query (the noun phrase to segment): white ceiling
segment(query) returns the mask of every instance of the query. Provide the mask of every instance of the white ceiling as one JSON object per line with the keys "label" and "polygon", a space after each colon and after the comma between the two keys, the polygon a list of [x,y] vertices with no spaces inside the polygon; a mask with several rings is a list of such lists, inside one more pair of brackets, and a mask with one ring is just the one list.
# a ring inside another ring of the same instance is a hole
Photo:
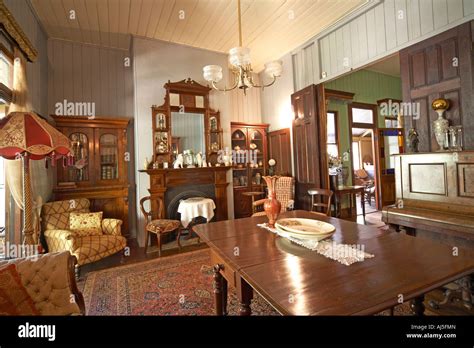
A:
{"label": "white ceiling", "polygon": [[400,77],[400,64],[399,55],[397,52],[397,54],[376,63],[367,67],[366,70],[369,70],[393,76]]}
{"label": "white ceiling", "polygon": [[[46,31],[50,37],[125,49],[129,48],[129,34],[168,41],[226,53],[231,48],[238,45],[237,0],[31,0],[33,6]],[[259,71],[265,62],[276,59],[302,44],[342,17],[368,1],[366,0],[242,0],[243,45],[250,47],[254,70]],[[70,17],[75,14],[75,19]]]}

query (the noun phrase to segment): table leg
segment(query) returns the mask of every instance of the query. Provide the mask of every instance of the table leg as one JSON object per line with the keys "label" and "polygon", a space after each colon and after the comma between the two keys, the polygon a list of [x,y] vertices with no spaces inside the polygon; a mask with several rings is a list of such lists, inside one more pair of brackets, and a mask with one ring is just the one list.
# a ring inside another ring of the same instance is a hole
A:
{"label": "table leg", "polygon": [[223,311],[223,304],[224,290],[223,292],[224,282],[223,277],[220,272],[221,268],[222,267],[218,264],[213,267],[214,276],[213,274],[214,282],[213,286],[214,288],[215,308],[215,312],[217,316],[221,316],[224,314]]}
{"label": "table leg", "polygon": [[228,314],[227,310],[228,292],[228,285],[227,281],[223,276],[223,280],[222,291],[223,291],[222,296],[223,301],[222,306],[223,315],[227,316]]}
{"label": "table leg", "polygon": [[365,204],[364,195],[364,191],[361,191],[361,203],[363,218],[364,224],[366,224],[365,213],[366,215],[365,210]]}
{"label": "table leg", "polygon": [[239,276],[238,276],[236,280],[237,286],[236,285],[237,295],[240,304],[239,313],[240,316],[251,316],[251,309],[250,305],[253,297],[253,290],[247,282]]}
{"label": "table leg", "polygon": [[413,299],[410,305],[411,308],[415,315],[419,316],[423,316],[424,315],[425,307],[423,302],[424,300],[424,294]]}

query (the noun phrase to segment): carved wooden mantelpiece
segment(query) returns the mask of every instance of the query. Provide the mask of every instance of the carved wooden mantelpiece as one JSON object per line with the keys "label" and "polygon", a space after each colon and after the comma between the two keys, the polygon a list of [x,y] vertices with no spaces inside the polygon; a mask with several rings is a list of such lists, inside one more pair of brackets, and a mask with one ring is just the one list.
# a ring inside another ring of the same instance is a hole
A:
{"label": "carved wooden mantelpiece", "polygon": [[191,168],[173,169],[175,168],[162,169],[156,169],[140,170],[139,172],[148,174],[150,178],[149,191],[151,198],[151,207],[154,219],[161,218],[166,218],[166,209],[163,209],[162,216],[158,216],[158,200],[162,200],[166,205],[165,198],[165,194],[169,187],[182,186],[204,185],[209,184],[214,185],[215,199],[216,208],[215,215],[218,221],[228,219],[227,192],[227,172],[232,167],[220,166],[218,167]]}

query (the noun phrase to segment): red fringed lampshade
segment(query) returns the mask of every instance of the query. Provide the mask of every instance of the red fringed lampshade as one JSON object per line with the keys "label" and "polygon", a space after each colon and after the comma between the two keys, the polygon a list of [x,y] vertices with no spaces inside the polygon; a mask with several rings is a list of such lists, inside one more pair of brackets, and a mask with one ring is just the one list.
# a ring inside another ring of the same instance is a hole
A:
{"label": "red fringed lampshade", "polygon": [[6,117],[0,119],[0,156],[9,159],[14,159],[21,155],[28,155],[29,159],[38,160],[48,156],[54,159],[64,156],[71,157],[70,141],[67,137],[50,125],[43,119],[34,113],[30,112],[12,112]]}

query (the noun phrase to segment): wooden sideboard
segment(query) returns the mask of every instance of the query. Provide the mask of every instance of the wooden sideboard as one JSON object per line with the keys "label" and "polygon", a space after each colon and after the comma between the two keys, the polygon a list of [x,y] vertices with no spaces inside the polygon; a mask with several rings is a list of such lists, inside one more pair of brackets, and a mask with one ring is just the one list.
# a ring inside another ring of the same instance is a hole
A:
{"label": "wooden sideboard", "polygon": [[397,230],[405,231],[409,234],[426,237],[438,240],[454,246],[474,248],[474,151],[455,152],[405,154],[395,156],[396,204],[384,207],[382,220]]}
{"label": "wooden sideboard", "polygon": [[139,170],[139,172],[148,174],[150,179],[149,190],[151,198],[151,207],[153,219],[162,218],[167,218],[166,209],[163,209],[162,216],[158,216],[158,200],[161,199],[166,206],[165,195],[168,189],[175,187],[189,186],[190,190],[198,185],[213,185],[214,189],[214,197],[216,206],[215,215],[217,220],[228,220],[227,189],[228,184],[227,179],[227,173],[232,167],[220,166],[218,167],[188,168],[176,169],[172,168],[164,169],[157,169]]}

